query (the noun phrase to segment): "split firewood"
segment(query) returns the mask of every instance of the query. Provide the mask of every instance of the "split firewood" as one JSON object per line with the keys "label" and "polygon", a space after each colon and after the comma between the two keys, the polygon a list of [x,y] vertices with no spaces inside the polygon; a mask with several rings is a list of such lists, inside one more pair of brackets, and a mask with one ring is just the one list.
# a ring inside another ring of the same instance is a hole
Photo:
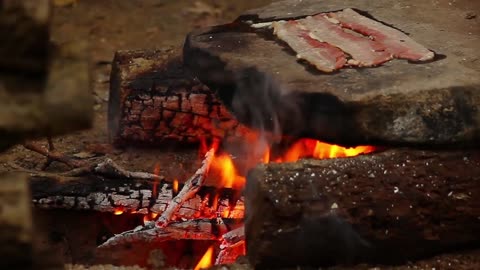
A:
{"label": "split firewood", "polygon": [[2,0],[0,3],[0,35],[9,38],[4,38],[0,44],[0,68],[17,69],[25,72],[41,72],[46,70],[48,51],[49,29],[52,11],[49,0],[24,0],[20,1],[12,0]]}
{"label": "split firewood", "polygon": [[100,248],[104,248],[135,242],[161,242],[171,240],[216,240],[223,234],[229,230],[229,225],[225,223],[223,219],[219,218],[214,219],[201,219],[173,222],[166,226],[161,228],[155,225],[155,222],[149,222],[144,226],[139,226],[135,229],[118,234],[110,238],[98,247]]}
{"label": "split firewood", "polygon": [[181,190],[171,201],[163,213],[159,217],[156,224],[157,227],[163,228],[167,226],[174,216],[182,206],[182,205],[195,196],[199,189],[202,187],[209,169],[214,157],[214,149],[212,148],[207,152],[200,168],[195,172],[193,176],[188,179]]}
{"label": "split firewood", "polygon": [[32,266],[33,260],[33,228],[30,204],[30,199],[28,185],[28,180],[26,174],[19,174],[10,173],[0,175],[0,258],[0,267],[3,269],[26,269]]}
{"label": "split firewood", "polygon": [[480,202],[477,197],[480,192],[480,150],[425,151],[408,149],[397,149],[344,159],[307,160],[291,163],[259,165],[249,174],[245,191],[246,203],[245,227],[248,258],[251,264],[258,269],[295,266],[323,266],[364,262],[385,264],[400,263],[450,250],[476,246],[480,245],[480,221]]}
{"label": "split firewood", "polygon": [[[9,29],[1,35],[10,37],[0,44],[0,106],[2,110],[2,119],[0,126],[2,133],[0,137],[0,152],[27,139],[33,139],[45,136],[56,136],[91,127],[93,116],[93,111],[92,107],[93,101],[90,91],[90,82],[88,48],[86,42],[77,40],[51,46],[51,50],[44,53],[48,56],[48,67],[37,75],[27,70],[16,70],[8,65],[2,69],[2,66],[8,58],[2,56],[2,46],[9,46],[11,39],[10,32],[13,30]],[[49,1],[19,1],[9,0],[10,3],[29,3],[44,2],[49,3]],[[2,33],[1,21],[5,18],[1,12],[4,1],[0,1],[0,33]],[[14,61],[23,61],[19,58],[11,51],[7,51],[8,56],[13,56]],[[35,60],[28,58],[25,62],[34,65]],[[22,48],[20,44],[13,42],[14,48]]]}
{"label": "split firewood", "polygon": [[170,141],[179,141],[185,143],[197,143],[202,139],[220,138],[224,140],[246,139],[250,136],[256,137],[252,130],[238,123],[218,99],[217,94],[183,68],[180,49],[166,49],[149,51],[142,50],[136,51],[116,51],[112,66],[108,113],[109,135],[111,141],[117,145],[136,144],[152,145],[164,143]]}
{"label": "split firewood", "polygon": [[[176,193],[173,188],[173,184],[164,180],[155,181],[138,179],[116,178],[101,178],[96,176],[72,177],[67,181],[60,181],[54,177],[42,175],[30,177],[30,186],[33,202],[36,208],[50,209],[89,210],[114,213],[120,211],[135,214],[162,214],[175,196]],[[223,217],[239,219],[243,219],[244,206],[243,197],[240,197],[240,192],[227,188],[220,188],[212,186],[202,186],[194,196],[184,202],[175,213],[176,219],[191,219],[201,217],[213,218],[219,215]],[[232,209],[228,215],[223,215],[227,209]],[[153,190],[157,190],[156,195]]]}

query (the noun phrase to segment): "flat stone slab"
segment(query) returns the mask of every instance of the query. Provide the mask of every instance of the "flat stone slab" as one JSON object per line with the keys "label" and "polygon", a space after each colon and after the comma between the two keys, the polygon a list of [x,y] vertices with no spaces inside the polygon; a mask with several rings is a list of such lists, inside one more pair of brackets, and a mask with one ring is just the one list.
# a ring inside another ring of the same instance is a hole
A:
{"label": "flat stone slab", "polygon": [[[337,1],[288,0],[276,2],[263,8],[248,11],[231,24],[194,31],[188,35],[184,49],[184,63],[205,83],[218,91],[221,98],[239,120],[249,125],[298,136],[306,136],[342,144],[367,144],[438,145],[473,145],[480,137],[480,113],[477,108],[480,103],[480,19],[470,15],[472,10],[479,10],[480,3],[467,3],[461,8],[444,1],[394,1],[343,0]],[[297,61],[294,51],[273,35],[273,30],[269,28],[252,28],[248,24],[300,18],[324,12],[341,10],[345,8],[354,8],[368,13],[376,19],[407,33],[416,41],[434,51],[437,55],[433,62],[419,64],[396,59],[375,68],[344,68],[332,74],[323,73],[307,64]]]}

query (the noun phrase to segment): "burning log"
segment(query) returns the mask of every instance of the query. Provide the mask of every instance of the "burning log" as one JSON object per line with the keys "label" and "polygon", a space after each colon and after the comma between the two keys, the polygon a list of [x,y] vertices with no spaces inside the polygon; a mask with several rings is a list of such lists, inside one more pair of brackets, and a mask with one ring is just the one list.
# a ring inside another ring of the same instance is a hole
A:
{"label": "burning log", "polygon": [[202,139],[216,138],[241,137],[248,136],[253,132],[236,121],[219,100],[214,92],[192,75],[184,70],[180,51],[171,49],[164,50],[144,51],[118,51],[115,55],[112,67],[108,117],[110,140],[117,145],[123,145],[127,143],[144,144],[161,144],[167,141],[180,141],[190,143],[195,143]]}
{"label": "burning log", "polygon": [[453,249],[480,245],[480,221],[480,203],[475,194],[480,194],[480,150],[450,151],[427,151],[398,149],[347,159],[307,160],[291,163],[260,165],[249,174],[246,189],[246,217],[245,226],[247,246],[247,255],[251,264],[261,269],[273,267],[304,266],[322,266],[340,263],[399,263]]}
{"label": "burning log", "polygon": [[[53,177],[35,176],[30,178],[30,185],[33,202],[36,207],[47,209],[55,209],[90,210],[102,212],[132,213],[145,214],[151,213],[156,214],[162,214],[170,203],[176,194],[171,183],[164,180],[157,181],[134,179],[113,179],[94,177],[79,177],[71,178],[67,181],[59,181]],[[222,214],[225,209],[237,209],[228,217],[243,218],[243,198],[234,190],[227,188],[220,188],[209,186],[202,186],[195,196],[185,201],[175,213],[176,217],[190,219],[205,216],[215,217]],[[153,190],[157,190],[156,195]]]}
{"label": "burning log", "polygon": [[145,226],[140,226],[134,230],[128,231],[118,234],[104,242],[99,248],[106,248],[118,245],[140,241],[141,242],[161,242],[171,240],[217,240],[223,234],[227,232],[232,224],[237,223],[235,220],[229,221],[226,224],[223,219],[220,218],[216,219],[200,219],[174,222],[164,227],[160,228],[154,225],[154,222],[150,222]]}
{"label": "burning log", "polygon": [[0,177],[0,254],[0,267],[3,269],[21,269],[30,267],[33,262],[32,231],[32,219],[30,207],[30,198],[28,188],[28,180],[26,174],[5,174]]}
{"label": "burning log", "polygon": [[157,226],[161,228],[166,227],[176,214],[181,207],[190,199],[194,197],[200,188],[202,187],[209,169],[214,157],[214,149],[210,149],[206,154],[203,162],[201,167],[195,172],[193,176],[188,179],[180,191],[172,200],[168,205],[164,212],[160,216],[157,221]]}
{"label": "burning log", "polygon": [[238,257],[245,255],[245,234],[244,227],[242,226],[223,235],[222,238],[222,242],[220,246],[220,251],[215,261],[215,265],[230,264],[234,263]]}

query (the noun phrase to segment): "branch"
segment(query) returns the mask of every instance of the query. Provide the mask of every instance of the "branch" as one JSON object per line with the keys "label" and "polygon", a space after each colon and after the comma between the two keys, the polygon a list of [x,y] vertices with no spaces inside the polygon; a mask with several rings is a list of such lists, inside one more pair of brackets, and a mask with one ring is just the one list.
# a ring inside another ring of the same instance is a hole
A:
{"label": "branch", "polygon": [[214,156],[214,149],[212,148],[207,152],[200,168],[195,172],[193,176],[188,179],[181,190],[172,200],[165,211],[161,214],[157,221],[156,226],[160,228],[165,228],[172,219],[175,214],[186,201],[195,196],[195,195],[204,182]]}
{"label": "branch", "polygon": [[[54,149],[53,143],[49,139],[49,149],[45,148],[33,142],[25,142],[23,145],[25,148],[47,157],[47,164],[49,164],[53,161],[61,162],[73,169],[69,171],[61,174],[59,174],[67,177],[78,176],[90,174],[93,174],[101,176],[116,178],[133,178],[147,180],[155,180],[164,179],[163,176],[155,174],[143,172],[134,172],[126,170],[109,158],[106,158],[102,161],[94,163],[95,162],[89,162],[82,160],[77,160],[66,155]],[[42,172],[29,172],[42,177]],[[22,171],[26,171],[26,169],[21,169]]]}

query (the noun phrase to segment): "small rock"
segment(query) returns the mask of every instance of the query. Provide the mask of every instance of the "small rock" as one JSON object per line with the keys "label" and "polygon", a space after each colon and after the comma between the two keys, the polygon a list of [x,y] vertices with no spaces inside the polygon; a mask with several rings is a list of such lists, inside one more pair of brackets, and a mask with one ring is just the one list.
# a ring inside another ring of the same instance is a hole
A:
{"label": "small rock", "polygon": [[73,156],[77,158],[84,159],[93,157],[97,156],[93,153],[91,152],[87,152],[83,151],[78,153],[77,153],[73,155]]}
{"label": "small rock", "polygon": [[465,16],[465,19],[469,19],[468,20],[476,18],[477,14],[476,16],[476,13],[472,12],[467,12]]}

